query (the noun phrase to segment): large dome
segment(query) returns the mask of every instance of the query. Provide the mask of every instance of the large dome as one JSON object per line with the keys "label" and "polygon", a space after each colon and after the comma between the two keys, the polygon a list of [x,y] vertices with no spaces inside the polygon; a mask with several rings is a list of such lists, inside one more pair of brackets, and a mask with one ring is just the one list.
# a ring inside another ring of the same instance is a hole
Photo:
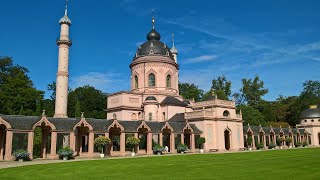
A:
{"label": "large dome", "polygon": [[320,108],[319,108],[316,106],[311,106],[310,108],[303,111],[300,116],[300,119],[307,119],[316,118],[320,118]]}
{"label": "large dome", "polygon": [[154,29],[152,29],[147,35],[147,39],[148,41],[139,46],[136,52],[136,54],[134,60],[139,57],[144,56],[167,56],[174,61],[173,55],[172,54],[168,46],[164,43],[160,41],[161,35]]}

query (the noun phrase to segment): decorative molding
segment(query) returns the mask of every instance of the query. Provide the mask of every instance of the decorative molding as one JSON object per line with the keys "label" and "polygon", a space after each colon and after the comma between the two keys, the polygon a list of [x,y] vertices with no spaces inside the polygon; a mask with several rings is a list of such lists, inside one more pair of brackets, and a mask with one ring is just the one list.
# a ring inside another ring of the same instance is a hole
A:
{"label": "decorative molding", "polygon": [[0,117],[0,125],[2,125],[6,126],[7,129],[11,129],[12,128],[10,124],[6,121]]}
{"label": "decorative molding", "polygon": [[118,120],[114,120],[112,124],[109,126],[108,125],[107,131],[109,132],[111,128],[120,128],[121,132],[124,132],[124,129],[122,125],[118,123],[120,122],[116,121]]}
{"label": "decorative molding", "polygon": [[93,127],[84,119],[86,118],[81,118],[81,119],[73,128],[74,131],[77,127],[81,127],[83,124],[83,127],[88,127],[91,132],[93,129]]}
{"label": "decorative molding", "polygon": [[52,130],[56,130],[56,127],[47,119],[45,115],[43,116],[42,117],[37,123],[35,123],[32,129],[34,130],[36,127],[40,126],[41,128],[43,122],[44,124],[45,122],[45,126],[49,126],[51,129]]}
{"label": "decorative molding", "polygon": [[151,132],[151,128],[144,122],[146,121],[142,121],[138,128],[137,127],[137,132],[138,132],[140,128],[146,128],[148,131],[149,134]]}

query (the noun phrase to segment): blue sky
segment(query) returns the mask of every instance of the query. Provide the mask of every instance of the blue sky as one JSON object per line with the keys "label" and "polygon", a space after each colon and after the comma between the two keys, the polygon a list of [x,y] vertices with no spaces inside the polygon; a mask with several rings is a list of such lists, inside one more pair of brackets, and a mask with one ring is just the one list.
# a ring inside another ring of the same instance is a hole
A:
{"label": "blue sky", "polygon": [[[87,1],[69,0],[69,16],[72,21],[71,36],[73,43],[70,53],[70,84],[71,88],[89,84],[105,92],[113,92],[121,90],[130,90],[130,72],[129,65],[139,44],[146,41],[145,35],[151,30],[151,12],[155,9],[156,29],[162,36],[161,40],[171,46],[171,34],[174,33],[176,46],[179,52],[178,61],[180,65],[180,81],[194,83],[204,90],[208,90],[211,85],[211,80],[221,75],[225,75],[232,83],[232,91],[237,92],[241,86],[241,78],[252,78],[256,75],[260,76],[269,92],[264,98],[268,100],[274,100],[280,95],[288,96],[298,95],[302,88],[302,83],[306,80],[320,80],[320,56],[320,1],[315,0],[301,1],[288,0],[248,1],[175,1],[171,0],[151,1],[126,0],[112,1],[93,0]],[[60,27],[58,23],[64,12],[65,0],[30,0],[26,1],[16,0],[5,1],[0,0],[0,23],[0,56],[11,56],[17,64],[27,67],[30,71],[29,75],[38,89],[45,91],[48,84],[55,80],[56,76],[58,46],[54,43],[59,34]],[[46,97],[51,93],[47,92]]]}

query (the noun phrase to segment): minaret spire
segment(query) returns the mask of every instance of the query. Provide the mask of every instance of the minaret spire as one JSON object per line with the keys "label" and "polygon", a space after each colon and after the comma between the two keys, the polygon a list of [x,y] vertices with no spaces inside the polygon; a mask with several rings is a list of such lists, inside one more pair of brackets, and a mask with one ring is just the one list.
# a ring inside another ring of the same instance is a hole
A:
{"label": "minaret spire", "polygon": [[175,47],[174,40],[174,34],[172,34],[172,43],[173,43],[172,47]]}
{"label": "minaret spire", "polygon": [[152,29],[155,29],[155,21],[154,14],[154,10],[152,10]]}
{"label": "minaret spire", "polygon": [[68,4],[68,0],[66,0],[65,13],[66,17],[67,16]]}

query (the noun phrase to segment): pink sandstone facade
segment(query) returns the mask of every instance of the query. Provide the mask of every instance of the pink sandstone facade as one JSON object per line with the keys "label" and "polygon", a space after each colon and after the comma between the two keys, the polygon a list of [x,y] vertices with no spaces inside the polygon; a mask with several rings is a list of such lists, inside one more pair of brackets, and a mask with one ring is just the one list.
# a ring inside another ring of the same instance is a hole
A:
{"label": "pink sandstone facade", "polygon": [[[207,139],[204,148],[204,152],[219,151],[238,151],[248,147],[257,148],[258,143],[262,143],[266,149],[270,144],[275,144],[278,137],[291,137],[294,141],[286,145],[290,147],[299,142],[306,142],[310,145],[317,147],[320,143],[320,109],[314,106],[300,114],[301,122],[296,128],[279,128],[255,126],[243,126],[241,111],[237,113],[234,101],[219,100],[216,96],[207,101],[196,102],[186,99],[179,95],[178,84],[179,78],[178,52],[174,45],[170,50],[167,45],[160,41],[161,35],[155,30],[153,18],[153,28],[147,35],[147,41],[138,47],[137,51],[130,65],[131,79],[127,82],[132,84],[130,91],[121,91],[108,96],[107,107],[107,119],[97,119],[85,118],[83,112],[81,118],[67,118],[67,104],[69,49],[71,42],[69,38],[69,28],[71,23],[66,10],[65,14],[59,22],[61,26],[61,32],[60,37],[57,41],[59,48],[56,103],[54,117],[47,117],[44,110],[42,116],[32,116],[0,115],[0,160],[14,160],[12,153],[18,149],[25,149],[29,152],[31,158],[33,153],[34,135],[35,128],[41,128],[42,135],[41,144],[41,158],[58,159],[57,151],[61,148],[67,146],[74,150],[74,156],[85,157],[92,157],[99,156],[100,152],[94,144],[94,139],[99,136],[109,137],[113,143],[105,147],[104,154],[112,156],[122,156],[129,155],[131,150],[126,147],[126,139],[131,136],[138,137],[141,141],[136,150],[137,154],[152,154],[154,143],[168,147],[168,153],[176,153],[178,144],[186,144],[191,152],[199,152],[199,146],[197,142],[200,137]],[[247,144],[248,136],[253,138],[253,144]]]}

